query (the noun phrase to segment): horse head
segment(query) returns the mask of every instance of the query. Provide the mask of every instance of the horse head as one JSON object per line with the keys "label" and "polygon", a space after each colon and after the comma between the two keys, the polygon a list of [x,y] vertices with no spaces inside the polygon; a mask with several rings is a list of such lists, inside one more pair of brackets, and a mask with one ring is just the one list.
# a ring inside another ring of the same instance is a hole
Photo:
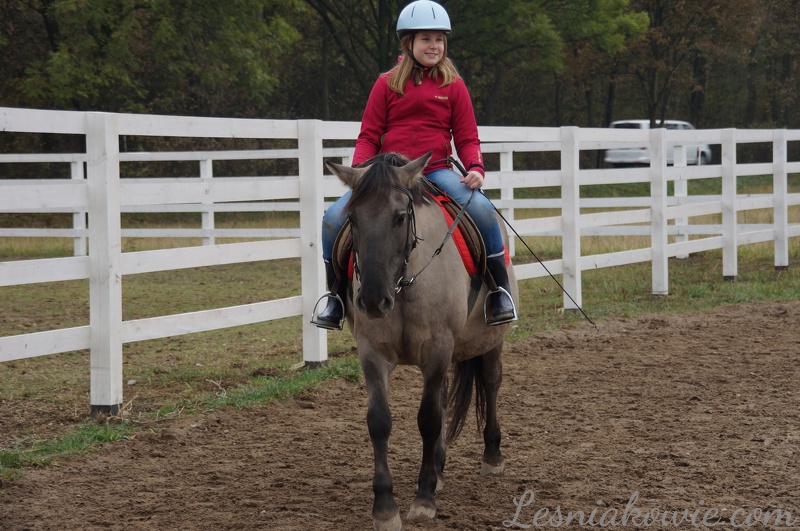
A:
{"label": "horse head", "polygon": [[355,169],[326,161],[326,166],[353,191],[346,209],[351,225],[354,257],[360,284],[355,300],[355,307],[371,319],[384,317],[393,309],[398,284],[403,277],[409,254],[416,242],[414,215],[414,201],[420,197],[419,183],[422,178],[422,172],[430,157],[431,153],[412,161],[396,153],[379,154]]}

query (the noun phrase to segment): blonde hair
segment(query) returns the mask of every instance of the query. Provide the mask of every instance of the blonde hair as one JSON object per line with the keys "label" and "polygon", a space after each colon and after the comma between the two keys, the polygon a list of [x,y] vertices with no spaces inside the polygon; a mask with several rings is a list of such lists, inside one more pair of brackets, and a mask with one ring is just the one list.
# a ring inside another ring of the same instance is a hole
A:
{"label": "blonde hair", "polygon": [[[413,41],[415,33],[405,34],[401,39],[401,46],[402,58],[398,65],[388,72],[389,73],[388,84],[391,90],[400,95],[404,95],[404,87],[409,79],[415,74],[415,69],[421,73],[418,75],[425,75],[420,70],[413,56]],[[441,76],[442,80],[441,87],[454,83],[460,76],[455,66],[447,56],[447,39],[445,34],[445,42],[443,58],[428,71],[428,75],[433,79],[438,81]]]}

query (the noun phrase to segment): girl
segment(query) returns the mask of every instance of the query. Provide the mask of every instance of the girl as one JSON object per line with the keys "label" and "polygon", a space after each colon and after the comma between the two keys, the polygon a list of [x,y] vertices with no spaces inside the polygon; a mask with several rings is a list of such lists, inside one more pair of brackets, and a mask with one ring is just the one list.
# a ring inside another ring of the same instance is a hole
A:
{"label": "girl", "polygon": [[[451,30],[449,15],[440,4],[427,0],[418,0],[405,7],[398,17],[397,32],[401,44],[402,56],[397,66],[377,79],[367,102],[353,158],[354,167],[381,152],[397,152],[412,160],[433,150],[425,175],[462,206],[468,201],[472,191],[483,186],[484,169],[473,106],[465,84],[447,55],[447,35]],[[504,245],[492,204],[482,193],[475,193],[467,209],[481,233],[487,249],[487,268],[500,289],[488,294],[486,324],[495,325],[517,320],[517,315],[511,295],[506,269]],[[330,261],[335,240],[345,220],[342,214],[350,195],[349,191],[328,209],[323,218],[322,237],[323,253],[329,290],[336,278]],[[342,329],[344,313],[342,300],[347,286],[343,286],[338,294],[326,293],[327,305],[311,322],[318,326],[329,329]],[[451,139],[455,144],[457,155],[468,171],[463,177],[451,169]]]}

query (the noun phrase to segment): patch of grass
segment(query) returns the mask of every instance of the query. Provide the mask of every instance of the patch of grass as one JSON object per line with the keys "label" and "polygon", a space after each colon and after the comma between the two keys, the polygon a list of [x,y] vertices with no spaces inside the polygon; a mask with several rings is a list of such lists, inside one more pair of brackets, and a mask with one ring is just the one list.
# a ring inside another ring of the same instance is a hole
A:
{"label": "patch of grass", "polygon": [[[800,268],[794,267],[781,271],[775,270],[771,246],[750,246],[740,249],[738,275],[735,282],[724,281],[722,277],[722,251],[711,251],[692,255],[686,259],[669,259],[669,295],[652,295],[652,269],[649,262],[582,272],[582,307],[594,321],[617,317],[626,318],[638,315],[706,311],[716,307],[744,302],[777,301],[800,299]],[[564,311],[564,296],[554,281],[548,277],[524,280],[519,283],[521,296],[521,319],[508,339],[513,342],[523,340],[538,332],[554,328],[579,326],[585,322],[579,311]],[[800,242],[794,242],[791,247],[790,262],[796,264],[800,257]],[[556,280],[562,281],[560,274]]]}
{"label": "patch of grass", "polygon": [[327,365],[313,369],[302,368],[298,370],[290,369],[275,372],[273,376],[253,376],[247,382],[238,384],[230,388],[223,387],[221,383],[206,379],[214,385],[214,390],[194,390],[187,396],[175,403],[165,404],[156,411],[147,415],[139,415],[137,420],[113,420],[108,422],[85,419],[82,423],[63,434],[45,440],[30,439],[19,442],[9,448],[0,450],[0,479],[11,480],[17,478],[23,468],[30,467],[44,467],[53,464],[58,457],[83,454],[103,443],[117,441],[132,435],[139,425],[152,425],[166,419],[203,410],[231,407],[242,409],[255,405],[287,399],[320,385],[332,378],[340,378],[353,382],[361,381],[361,372],[359,362],[355,356],[346,356],[329,360]]}
{"label": "patch of grass", "polygon": [[16,478],[21,470],[26,467],[42,467],[51,465],[58,456],[66,456],[83,454],[104,443],[120,440],[129,436],[133,433],[133,426],[128,422],[114,422],[98,423],[94,421],[87,421],[71,429],[65,434],[31,444],[20,443],[11,448],[0,450],[0,477],[7,480]]}
{"label": "patch of grass", "polygon": [[226,390],[220,386],[215,398],[208,398],[205,403],[206,407],[212,409],[228,406],[239,408],[245,408],[254,404],[260,404],[290,398],[319,385],[335,377],[341,378],[355,383],[361,379],[361,371],[358,359],[354,356],[329,360],[326,366],[313,369],[303,368],[289,376],[260,377],[255,379],[248,384],[239,386],[231,390]]}

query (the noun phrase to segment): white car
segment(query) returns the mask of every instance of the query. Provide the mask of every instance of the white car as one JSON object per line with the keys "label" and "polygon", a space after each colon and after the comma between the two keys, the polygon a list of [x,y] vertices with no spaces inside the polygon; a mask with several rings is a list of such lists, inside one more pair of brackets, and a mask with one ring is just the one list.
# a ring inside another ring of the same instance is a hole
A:
{"label": "white car", "polygon": [[[650,165],[650,153],[646,146],[639,148],[624,148],[607,150],[605,154],[605,162],[615,167],[620,167],[636,165]],[[688,144],[686,148],[687,165],[704,165],[710,163],[712,154],[708,144]],[[610,123],[610,129],[650,129],[650,120],[621,120]],[[689,122],[674,120],[665,120],[666,129],[689,130],[695,129]],[[673,146],[667,146],[667,164],[673,164]],[[661,125],[660,119],[656,124]]]}

